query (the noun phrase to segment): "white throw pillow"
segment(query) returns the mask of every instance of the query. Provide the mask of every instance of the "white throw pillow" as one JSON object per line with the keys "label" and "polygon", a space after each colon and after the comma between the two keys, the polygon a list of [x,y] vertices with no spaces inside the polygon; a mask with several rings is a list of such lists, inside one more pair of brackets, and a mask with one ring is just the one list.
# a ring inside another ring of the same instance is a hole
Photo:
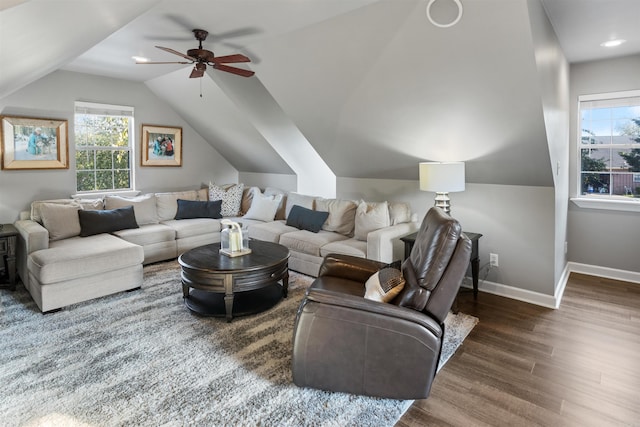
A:
{"label": "white throw pillow", "polygon": [[368,203],[361,200],[356,210],[355,221],[355,230],[354,237],[358,240],[366,241],[368,233],[389,226],[390,224],[388,205],[387,201],[378,203]]}
{"label": "white throw pillow", "polygon": [[366,292],[364,298],[381,302],[390,302],[397,296],[404,287],[405,281],[400,270],[392,268],[383,268],[371,276],[365,283]]}
{"label": "white throw pillow", "polygon": [[242,217],[246,219],[253,219],[268,222],[273,221],[278,208],[282,199],[282,195],[266,196],[261,194],[259,190],[254,190],[252,202],[248,212]]}
{"label": "white throw pillow", "polygon": [[81,229],[78,212],[81,208],[79,204],[42,203],[39,207],[39,210],[43,225],[49,231],[49,239],[52,241],[60,240],[80,235]]}
{"label": "white throw pillow", "polygon": [[233,217],[238,216],[240,212],[244,187],[243,183],[229,185],[227,186],[221,186],[210,183],[209,186],[209,200],[211,201],[222,200],[221,215],[224,217]]}
{"label": "white throw pillow", "polygon": [[156,224],[159,222],[157,212],[155,194],[147,194],[131,198],[127,197],[110,195],[105,197],[105,209],[109,210],[129,206],[133,206],[137,225]]}

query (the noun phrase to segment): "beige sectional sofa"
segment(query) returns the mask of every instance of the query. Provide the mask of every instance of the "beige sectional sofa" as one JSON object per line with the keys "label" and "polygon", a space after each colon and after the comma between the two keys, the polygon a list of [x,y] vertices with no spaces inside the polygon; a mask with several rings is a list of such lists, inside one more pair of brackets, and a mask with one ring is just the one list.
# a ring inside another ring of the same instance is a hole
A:
{"label": "beige sectional sofa", "polygon": [[[386,262],[402,259],[403,246],[399,238],[416,230],[418,226],[407,204],[326,199],[271,189],[246,188],[241,184],[221,187],[211,185],[209,189],[147,194],[130,198],[111,195],[96,199],[59,199],[32,202],[30,212],[23,212],[15,225],[20,234],[17,255],[18,274],[42,312],[52,311],[74,303],[140,287],[142,283],[142,265],[175,258],[189,249],[220,241],[221,219],[187,217],[180,220],[178,200],[211,203],[210,196],[222,199],[222,214],[242,223],[251,238],[277,242],[288,247],[291,253],[289,268],[316,277],[323,257],[331,252],[355,255]],[[294,205],[310,214],[328,212],[327,218],[318,233],[287,224],[289,214]],[[135,218],[133,226],[115,231],[86,235],[91,232],[86,223],[110,217],[111,212],[120,212]]]}

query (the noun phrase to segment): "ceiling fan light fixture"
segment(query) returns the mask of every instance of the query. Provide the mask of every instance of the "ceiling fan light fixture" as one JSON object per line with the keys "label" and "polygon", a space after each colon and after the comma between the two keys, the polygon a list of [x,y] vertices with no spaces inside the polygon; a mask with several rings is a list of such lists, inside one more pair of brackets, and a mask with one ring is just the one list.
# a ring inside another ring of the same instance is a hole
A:
{"label": "ceiling fan light fixture", "polygon": [[626,42],[626,40],[622,39],[614,39],[612,40],[611,40],[601,43],[600,46],[605,47],[616,47]]}
{"label": "ceiling fan light fixture", "polygon": [[136,56],[132,56],[132,59],[136,61],[138,63],[142,63],[149,62],[149,59],[145,57]]}

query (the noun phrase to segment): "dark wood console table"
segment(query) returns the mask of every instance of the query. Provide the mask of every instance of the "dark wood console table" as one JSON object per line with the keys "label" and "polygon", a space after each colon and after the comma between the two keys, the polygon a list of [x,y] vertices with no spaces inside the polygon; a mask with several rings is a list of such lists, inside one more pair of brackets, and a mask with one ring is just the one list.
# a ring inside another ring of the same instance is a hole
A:
{"label": "dark wood console table", "polygon": [[[16,282],[16,251],[18,231],[12,224],[4,224],[0,226],[0,269],[4,274],[0,276],[0,288],[7,288],[11,290],[15,290]],[[5,280],[9,282],[5,285]]]}
{"label": "dark wood console table", "polygon": [[[472,242],[472,249],[470,261],[472,272],[473,291],[474,299],[477,299],[478,292],[479,270],[479,240],[482,234],[470,232],[463,232]],[[404,260],[408,257],[414,245],[417,234],[416,232],[399,239],[404,242],[405,247]]]}

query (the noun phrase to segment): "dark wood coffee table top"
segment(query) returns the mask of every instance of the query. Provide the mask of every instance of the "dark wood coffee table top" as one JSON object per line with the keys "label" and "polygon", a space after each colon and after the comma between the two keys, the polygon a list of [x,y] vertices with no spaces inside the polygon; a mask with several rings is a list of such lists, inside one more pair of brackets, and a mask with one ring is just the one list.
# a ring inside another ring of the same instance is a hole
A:
{"label": "dark wood coffee table top", "polygon": [[[275,243],[256,240],[252,240],[248,242],[252,252],[244,256],[230,257],[219,253],[220,244],[216,243],[195,248],[182,254],[178,259],[182,269],[181,278],[185,303],[189,309],[200,314],[210,316],[226,316],[228,322],[235,316],[249,314],[265,310],[287,296],[288,288],[288,266],[289,250],[285,247]],[[282,280],[282,286],[277,282]]]}

